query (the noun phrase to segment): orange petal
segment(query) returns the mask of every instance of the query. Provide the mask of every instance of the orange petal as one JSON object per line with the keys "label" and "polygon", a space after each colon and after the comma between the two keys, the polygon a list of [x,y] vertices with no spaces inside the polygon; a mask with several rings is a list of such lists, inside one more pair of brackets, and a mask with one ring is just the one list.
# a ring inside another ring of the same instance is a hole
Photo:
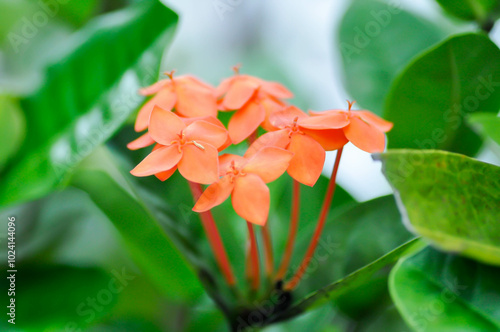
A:
{"label": "orange petal", "polygon": [[229,89],[226,94],[223,101],[223,106],[228,109],[233,110],[237,110],[247,103],[258,89],[259,85],[256,81],[249,79],[239,79],[234,81],[234,82]]}
{"label": "orange petal", "polygon": [[385,147],[385,134],[374,126],[368,124],[356,116],[352,116],[350,125],[343,129],[345,135],[354,145],[363,150],[370,153],[378,152],[382,152]]}
{"label": "orange petal", "polygon": [[269,120],[272,125],[278,128],[281,128],[287,125],[292,124],[295,119],[296,118],[300,119],[308,117],[306,113],[294,106],[290,106],[285,109],[281,111],[277,111],[269,116]]}
{"label": "orange petal", "polygon": [[173,140],[178,140],[181,133],[186,127],[184,123],[178,116],[171,112],[163,109],[157,106],[155,106],[152,112],[149,124],[149,133],[154,140],[159,143],[163,145],[167,145],[171,144]]}
{"label": "orange petal", "polygon": [[346,126],[350,123],[347,113],[334,113],[332,114],[327,114],[318,116],[314,116],[303,118],[298,121],[298,125],[303,128],[324,130],[325,129],[337,129],[342,128]]}
{"label": "orange petal", "polygon": [[277,98],[284,99],[292,98],[293,97],[293,93],[291,92],[285,87],[281,84],[276,82],[263,82],[262,85],[261,90]]}
{"label": "orange petal", "polygon": [[[188,125],[196,121],[201,120],[205,121],[220,127],[226,130],[225,126],[223,125],[221,121],[216,118],[212,116],[208,116],[206,117],[186,118],[180,118],[186,123],[184,124]],[[218,147],[218,150],[221,151],[225,149],[232,144],[232,142],[228,134],[226,140],[222,146]]]}
{"label": "orange petal", "polygon": [[233,83],[237,76],[234,76],[232,77],[224,79],[216,88],[215,91],[216,96],[219,98],[226,94],[229,89]]}
{"label": "orange petal", "polygon": [[290,137],[287,129],[282,129],[275,131],[266,133],[258,138],[247,150],[245,154],[245,158],[250,158],[263,148],[267,146],[272,146],[285,149],[287,148],[290,141]]}
{"label": "orange petal", "polygon": [[236,213],[243,218],[248,221],[258,225],[263,225],[266,223],[268,216],[270,204],[270,195],[268,187],[260,177],[250,173],[244,176],[240,176],[235,179],[235,185],[232,194],[232,204]]}
{"label": "orange petal", "polygon": [[155,106],[158,106],[162,108],[167,111],[170,111],[174,106],[177,100],[174,92],[169,89],[162,90],[156,95],[143,105],[138,114],[135,124],[135,131],[141,131],[147,128],[150,120],[151,113]]}
{"label": "orange petal", "polygon": [[131,150],[135,150],[146,147],[155,143],[155,142],[152,138],[148,132],[147,132],[135,140],[127,144],[127,148]]}
{"label": "orange petal", "polygon": [[371,125],[375,127],[379,130],[383,132],[387,132],[391,130],[393,126],[393,123],[385,120],[382,118],[368,111],[351,111],[356,115],[357,115],[363,120]]}
{"label": "orange petal", "polygon": [[176,78],[175,80],[179,80],[180,79],[183,83],[197,87],[203,88],[208,90],[212,92],[215,96],[215,88],[212,86],[191,75],[184,75],[186,76],[181,76]]}
{"label": "orange petal", "polygon": [[268,146],[270,147],[265,147],[258,151],[248,162],[243,168],[244,173],[254,173],[261,177],[264,181],[266,183],[272,182],[278,178],[286,171],[293,156],[293,153],[284,149]]}
{"label": "orange petal", "polygon": [[224,176],[218,181],[209,186],[203,193],[198,200],[193,208],[193,211],[198,212],[203,212],[212,209],[212,208],[221,204],[229,197],[234,187],[234,183],[232,183],[229,176]]}
{"label": "orange petal", "polygon": [[175,91],[177,95],[177,102],[175,106],[177,112],[181,115],[187,117],[216,116],[217,112],[216,99],[213,92],[205,88],[204,88],[190,84],[175,84]]}
{"label": "orange petal", "polygon": [[313,186],[321,174],[324,164],[326,152],[319,143],[306,135],[296,134],[292,136],[288,150],[294,153],[294,155],[291,161],[288,170],[289,175],[297,181],[309,186]]}
{"label": "orange petal", "polygon": [[216,148],[218,148],[224,144],[228,138],[228,134],[226,129],[205,121],[201,120],[193,123],[186,127],[184,132],[187,141],[198,141],[208,143]]}
{"label": "orange petal", "polygon": [[194,145],[184,145],[182,149],[183,151],[183,155],[178,165],[179,172],[188,180],[196,183],[207,184],[211,184],[218,180],[219,177],[218,172],[218,152],[216,148],[210,145],[205,143],[202,149]]}
{"label": "orange petal", "polygon": [[343,113],[347,114],[347,111],[340,109],[330,109],[332,110],[318,111],[314,111],[310,110],[308,111],[309,115],[314,116],[319,116],[336,114]]}
{"label": "orange petal", "polygon": [[165,86],[170,85],[171,82],[170,79],[163,79],[147,87],[139,89],[139,93],[142,95],[146,96],[154,94],[158,92],[165,87]]}
{"label": "orange petal", "polygon": [[181,158],[183,154],[178,150],[177,146],[166,146],[154,150],[130,172],[132,175],[140,177],[145,176],[151,175],[162,172],[168,170],[172,168],[178,163]]}
{"label": "orange petal", "polygon": [[221,121],[217,119],[218,118],[212,116],[194,117],[184,117],[180,116],[181,119],[186,125],[187,126],[194,122],[202,120],[213,124],[218,126],[222,128],[225,128]]}
{"label": "orange petal", "polygon": [[155,175],[159,180],[164,181],[171,177],[175,172],[177,170],[177,166],[175,166],[171,169],[163,172],[157,173]]}
{"label": "orange petal", "polygon": [[259,103],[261,104],[264,109],[266,113],[266,117],[261,126],[263,128],[267,131],[272,131],[278,129],[278,128],[272,125],[269,119],[271,115],[272,114],[276,112],[284,110],[286,108],[286,104],[270,96],[269,97],[261,99],[260,99]]}
{"label": "orange petal", "polygon": [[230,137],[234,144],[237,144],[241,142],[253,133],[265,119],[265,111],[258,103],[250,102],[241,109],[235,113],[233,115],[228,125],[228,129]]}
{"label": "orange petal", "polygon": [[342,147],[349,142],[347,138],[346,138],[344,133],[342,129],[333,129],[319,130],[301,129],[305,134],[312,138],[316,141],[322,146],[324,150],[329,151],[336,150]]}

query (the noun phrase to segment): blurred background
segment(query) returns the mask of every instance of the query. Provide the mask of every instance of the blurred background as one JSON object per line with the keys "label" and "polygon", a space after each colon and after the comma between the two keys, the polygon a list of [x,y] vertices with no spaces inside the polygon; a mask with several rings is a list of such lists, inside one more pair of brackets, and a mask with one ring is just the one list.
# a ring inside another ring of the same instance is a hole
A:
{"label": "blurred background", "polygon": [[[174,37],[161,54],[160,72],[175,69],[178,74],[192,74],[214,85],[232,74],[231,67],[239,63],[243,73],[281,82],[294,93],[293,103],[304,110],[323,110],[347,107],[346,99],[359,101],[357,106],[381,114],[385,94],[379,93],[376,85],[388,85],[414,55],[455,33],[474,30],[476,25],[450,17],[434,0],[412,1],[408,0],[392,1],[392,6],[401,10],[412,19],[393,17],[393,23],[382,29],[363,52],[370,52],[392,38],[397,38],[399,47],[410,49],[402,61],[392,61],[379,71],[369,62],[350,70],[349,55],[341,43],[353,43],[346,33],[364,25],[371,8],[386,8],[389,4],[370,0],[257,1],[243,0],[172,0],[163,2],[180,16]],[[3,226],[9,216],[15,215],[17,220],[17,262],[25,267],[18,275],[19,326],[16,330],[2,319],[0,331],[218,331],[226,329],[224,318],[206,295],[195,303],[180,303],[165,296],[133,260],[113,222],[77,185],[48,194],[43,190],[33,189],[32,195],[20,201],[5,199],[0,214]],[[33,119],[24,117],[13,99],[32,95],[47,83],[47,67],[55,63],[64,64],[64,54],[87,36],[81,29],[100,15],[108,15],[99,22],[104,26],[127,20],[127,15],[108,14],[125,7],[136,5],[142,1],[107,0],[0,0],[0,109],[0,137],[4,146],[0,148],[0,170],[9,171],[9,158],[21,154],[26,147],[25,136],[35,141],[29,123],[59,115],[38,113]],[[337,181],[354,201],[362,202],[392,193],[380,170],[380,164],[349,143],[345,150]],[[293,322],[270,327],[266,331],[300,331],[306,328],[324,331],[350,331],[359,330],[376,331],[380,320],[394,320],[400,331],[406,331],[393,307],[364,320],[338,312],[334,306],[326,306],[300,317]],[[129,116],[121,130],[111,135],[108,147],[122,146],[135,137],[131,129],[134,116]],[[138,106],[143,101],[131,93],[147,82],[132,76],[122,82],[128,92],[129,104]],[[110,39],[99,52],[93,53],[96,59],[108,53],[121,62],[113,47],[129,39]],[[106,68],[76,67],[73,73],[74,77],[94,75],[93,84],[99,85],[99,71]],[[499,158],[486,143],[478,153],[478,159],[499,165]],[[380,82],[371,86],[357,73],[361,70],[380,77]],[[153,65],[140,73],[153,81],[163,77]],[[2,261],[6,256],[7,227],[0,228]],[[175,214],[191,220],[188,200]],[[27,174],[8,184],[21,187],[32,180]],[[53,103],[63,105],[67,102],[62,94],[54,93],[49,97]],[[497,26],[490,35],[494,42],[500,43],[500,32]],[[137,45],[134,32],[130,31],[130,49]],[[353,85],[361,86],[366,95],[353,93]],[[93,154],[87,164],[107,158]],[[325,167],[326,173],[331,169],[333,153]],[[55,91],[64,91],[67,87],[61,83]],[[402,229],[400,239],[410,236]],[[30,170],[34,173],[40,171],[37,165]],[[175,194],[175,190],[169,188],[165,193]],[[94,58],[81,59],[92,64]],[[140,155],[134,155],[132,160],[140,160]],[[415,34],[424,37],[413,41]],[[64,154],[64,149],[51,151]],[[399,30],[404,22],[406,30]]]}

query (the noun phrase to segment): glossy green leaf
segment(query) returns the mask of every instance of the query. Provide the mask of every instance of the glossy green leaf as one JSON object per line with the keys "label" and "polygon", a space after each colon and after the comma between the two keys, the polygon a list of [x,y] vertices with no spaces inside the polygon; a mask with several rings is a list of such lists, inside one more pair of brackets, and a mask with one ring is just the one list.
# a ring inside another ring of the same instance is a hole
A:
{"label": "glossy green leaf", "polygon": [[500,268],[482,264],[462,257],[441,253],[431,248],[427,248],[413,256],[404,258],[399,262],[391,272],[389,284],[391,295],[398,309],[408,324],[413,330],[434,332],[447,331],[466,331],[470,332],[495,331],[500,330],[500,286],[498,282]]}
{"label": "glossy green leaf", "polygon": [[363,1],[359,0],[353,2],[343,17],[339,31],[339,48],[342,56],[345,80],[345,86],[351,97],[357,101],[361,106],[382,115],[384,101],[393,79],[415,55],[439,41],[445,35],[434,25],[428,21],[402,9],[398,2]]}
{"label": "glossy green leaf", "polygon": [[125,9],[97,18],[76,34],[68,44],[66,52],[58,62],[48,68],[44,85],[32,95],[23,100],[21,104],[27,120],[27,136],[15,160],[2,175],[2,184],[0,188],[0,202],[6,204],[33,199],[44,195],[65,181],[69,172],[98,145],[110,137],[122,124],[131,112],[137,108],[144,99],[137,96],[137,89],[156,80],[158,68],[164,48],[172,36],[177,20],[177,15],[157,0],[143,2]]}
{"label": "glossy green leaf", "polygon": [[441,6],[445,10],[449,13],[459,18],[466,20],[474,20],[480,23],[484,22],[492,11],[496,9],[500,6],[500,2],[497,0],[436,0]]}
{"label": "glossy green leaf", "polygon": [[384,268],[396,262],[399,258],[422,249],[425,245],[420,239],[413,239],[390,252],[364,267],[331,284],[316,291],[273,319],[279,321],[284,319],[288,319],[336,299],[359,287],[368,281]]}
{"label": "glossy green leaf", "polygon": [[405,223],[408,228],[428,239],[443,249],[455,252],[460,252],[465,255],[487,263],[500,265],[500,189],[500,167],[478,161],[462,155],[440,151],[394,150],[374,157],[383,162],[383,172],[396,192],[396,198]]}
{"label": "glossy green leaf", "polygon": [[485,136],[489,137],[499,145],[500,145],[500,118],[497,114],[481,113],[473,114],[469,117],[469,122],[476,128]]}
{"label": "glossy green leaf", "polygon": [[120,233],[135,260],[162,291],[167,296],[175,300],[192,300],[196,298],[203,292],[194,270],[187,265],[186,260],[166,235],[155,216],[123,178],[116,180],[106,173],[99,170],[79,170],[72,179],[72,184],[88,193],[97,206],[102,210]]}
{"label": "glossy green leaf", "polygon": [[[9,284],[4,273],[3,275],[1,285],[6,291],[1,294],[2,302],[7,306],[11,298],[15,298],[15,325],[8,324],[5,315],[0,324],[0,330],[9,331],[11,326],[30,331],[53,330],[74,330],[78,328],[88,326],[111,312],[120,295],[120,290],[127,286],[122,283],[128,283],[127,279],[121,279],[123,271],[113,271],[106,273],[101,269],[92,267],[82,268],[63,265],[19,265],[15,278],[15,296],[8,297],[7,291]],[[130,278],[129,272],[124,271],[126,277]]]}
{"label": "glossy green leaf", "polygon": [[[441,149],[471,155],[477,152],[480,143],[465,122],[464,116],[475,111],[497,113],[500,107],[500,50],[486,35],[470,33],[452,37],[416,58],[393,83],[385,105],[384,117],[393,122],[395,127],[388,133],[389,148]],[[470,137],[466,141],[463,137]]]}

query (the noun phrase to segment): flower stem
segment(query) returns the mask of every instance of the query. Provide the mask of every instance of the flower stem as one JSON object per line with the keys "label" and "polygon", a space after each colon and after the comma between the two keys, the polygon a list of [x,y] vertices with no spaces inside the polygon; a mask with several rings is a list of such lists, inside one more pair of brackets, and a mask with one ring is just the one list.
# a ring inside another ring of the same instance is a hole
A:
{"label": "flower stem", "polygon": [[[211,211],[207,211],[199,213],[203,227],[215,256],[217,262],[229,286],[235,286],[236,282],[228,257]],[[189,181],[189,185],[195,202],[202,195],[202,188],[200,184],[194,183]]]}
{"label": "flower stem", "polygon": [[252,290],[257,291],[260,285],[260,274],[259,261],[257,244],[255,234],[252,223],[246,221],[249,233],[250,249],[249,248],[250,258],[250,269],[248,274],[250,278]]}
{"label": "flower stem", "polygon": [[291,218],[290,225],[289,234],[283,258],[280,266],[278,271],[276,275],[276,280],[283,280],[287,271],[292,256],[295,240],[298,227],[299,216],[300,200],[300,184],[297,180],[293,180],[292,206]]}
{"label": "flower stem", "polygon": [[338,169],[343,148],[340,148],[337,153],[332,173],[325,196],[322,208],[315,231],[311,240],[309,246],[303,259],[298,269],[295,274],[290,281],[283,287],[287,290],[293,290],[299,283],[309,264],[312,259],[323,229],[331,204],[336,186],[336,177]]}
{"label": "flower stem", "polygon": [[274,271],[274,260],[272,244],[271,236],[269,227],[268,225],[269,221],[262,227],[262,231],[263,243],[264,247],[265,261],[266,274],[270,279]]}

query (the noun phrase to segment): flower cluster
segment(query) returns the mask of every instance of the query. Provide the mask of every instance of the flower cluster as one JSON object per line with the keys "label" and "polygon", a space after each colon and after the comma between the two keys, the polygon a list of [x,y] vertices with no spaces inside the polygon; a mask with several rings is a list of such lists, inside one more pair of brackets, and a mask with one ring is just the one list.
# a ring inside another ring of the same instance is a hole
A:
{"label": "flower cluster", "polygon": [[[152,152],[130,172],[136,176],[154,175],[164,182],[178,169],[182,176],[191,182],[209,185],[194,206],[193,211],[203,212],[221,204],[230,196],[235,212],[247,221],[259,225],[264,225],[268,218],[270,199],[269,189],[266,184],[276,179],[286,172],[295,180],[305,185],[313,186],[320,176],[325,160],[325,152],[339,149],[350,141],[356,146],[368,152],[379,152],[385,148],[385,134],[393,125],[368,111],[353,111],[351,102],[347,110],[332,110],[306,113],[285,101],[294,95],[281,84],[242,74],[237,71],[235,75],[222,81],[218,87],[213,87],[192,76],[173,76],[173,72],[166,73],[169,77],[139,91],[142,95],[153,96],[140,110],[135,123],[136,132],[147,131],[127,146],[132,150],[155,144]],[[248,139],[249,146],[244,156],[219,153],[229,146],[240,143]],[[217,118],[218,111],[233,112],[226,128]],[[257,138],[259,126],[266,132]]]}

